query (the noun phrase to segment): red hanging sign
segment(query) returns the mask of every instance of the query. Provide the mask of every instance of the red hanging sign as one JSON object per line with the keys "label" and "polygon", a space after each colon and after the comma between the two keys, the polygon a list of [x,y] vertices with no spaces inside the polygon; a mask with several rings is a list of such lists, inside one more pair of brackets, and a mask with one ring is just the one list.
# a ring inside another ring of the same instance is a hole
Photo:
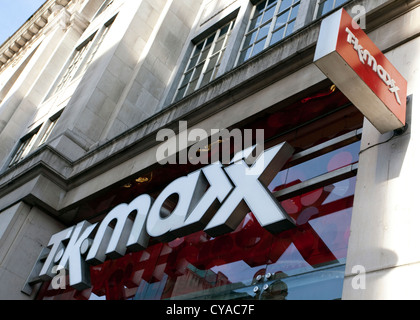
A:
{"label": "red hanging sign", "polygon": [[322,22],[320,34],[316,50],[314,62],[318,67],[347,97],[382,134],[386,132],[404,127],[406,122],[406,108],[407,82],[398,71],[345,10],[341,9],[328,17]]}

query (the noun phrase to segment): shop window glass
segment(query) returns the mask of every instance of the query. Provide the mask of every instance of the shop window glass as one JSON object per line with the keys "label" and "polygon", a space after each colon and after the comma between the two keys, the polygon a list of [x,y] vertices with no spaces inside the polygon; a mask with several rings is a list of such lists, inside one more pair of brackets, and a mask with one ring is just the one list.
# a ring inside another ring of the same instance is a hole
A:
{"label": "shop window glass", "polygon": [[243,41],[238,60],[238,64],[242,63],[252,57],[259,53],[266,48],[278,42],[293,32],[300,4],[300,0],[263,0],[254,6],[253,12]]}
{"label": "shop window glass", "polygon": [[228,41],[234,25],[234,20],[225,25],[197,44],[194,48],[183,75],[174,100],[177,101],[189,94],[209,83],[217,77],[219,68],[223,58]]}
{"label": "shop window glass", "polygon": [[[120,259],[108,261],[101,265],[91,267],[92,288],[81,292],[70,290],[54,290],[50,287],[44,288],[42,298],[67,299],[132,299],[151,300],[174,299],[250,300],[255,299],[272,300],[300,300],[304,299],[323,300],[340,299],[343,286],[345,266],[356,178],[352,176],[333,183],[328,183],[311,191],[280,201],[282,206],[297,224],[296,228],[277,234],[272,234],[260,226],[254,215],[250,212],[234,232],[213,239],[203,231],[180,238],[168,243],[156,243],[142,252],[131,253]],[[280,181],[279,177],[286,174],[282,171],[270,186],[272,193],[295,184],[298,177],[300,181],[358,162],[359,143],[354,143],[288,169],[290,176]],[[305,176],[301,173],[311,166],[316,172]]]}
{"label": "shop window glass", "polygon": [[315,158],[282,171],[275,177],[269,188],[273,192],[278,190],[287,185],[294,185],[339,169],[358,162],[358,155],[360,151],[360,141]]}
{"label": "shop window glass", "polygon": [[[359,129],[363,123],[363,116],[339,91],[330,89],[319,92],[246,125],[246,128],[265,128],[267,148],[287,140],[296,150],[295,154],[268,186],[283,208],[297,224],[295,228],[274,235],[261,227],[251,211],[233,232],[214,238],[202,231],[182,237],[168,243],[161,243],[152,239],[147,250],[128,254],[122,258],[91,267],[91,288],[80,292],[70,288],[54,290],[49,283],[44,283],[37,299],[106,299],[110,300],[125,299],[153,300],[174,299],[250,300],[254,299],[271,300],[325,300],[340,299],[342,294],[359,155],[361,133]],[[82,220],[96,219],[120,203],[128,203],[140,194],[145,193],[156,195],[175,178],[191,172],[196,169],[183,166],[168,166],[133,180],[119,189],[108,192],[81,207],[77,219]],[[350,167],[352,174],[343,174]],[[317,182],[307,188],[313,181]]]}

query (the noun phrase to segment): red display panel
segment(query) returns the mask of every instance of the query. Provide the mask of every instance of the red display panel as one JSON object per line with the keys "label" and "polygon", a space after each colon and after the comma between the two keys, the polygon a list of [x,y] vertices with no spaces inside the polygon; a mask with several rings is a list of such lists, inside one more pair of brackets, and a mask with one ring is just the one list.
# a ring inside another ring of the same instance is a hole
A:
{"label": "red display panel", "polygon": [[[345,10],[342,10],[342,17],[339,32],[337,46],[337,51],[357,74],[396,116],[405,125],[406,117],[406,108],[407,82],[394,66],[361,28],[354,28],[353,19]],[[399,89],[397,93],[400,104],[398,101],[395,94],[390,91],[390,87],[381,79],[380,74],[386,77],[383,72],[389,73],[389,81],[394,80]],[[374,70],[373,62],[369,64],[369,56],[364,57],[366,49],[376,61],[376,69]],[[355,43],[355,38],[350,39],[353,43],[349,43],[349,33],[345,30],[348,28],[357,39],[359,43]],[[360,54],[363,54],[364,64],[361,60]],[[383,67],[383,71],[377,68]]]}
{"label": "red display panel", "polygon": [[406,123],[407,93],[407,82],[401,74],[345,10],[341,9],[323,20],[317,45],[314,62],[323,73],[328,77],[380,132],[384,133],[404,127]]}

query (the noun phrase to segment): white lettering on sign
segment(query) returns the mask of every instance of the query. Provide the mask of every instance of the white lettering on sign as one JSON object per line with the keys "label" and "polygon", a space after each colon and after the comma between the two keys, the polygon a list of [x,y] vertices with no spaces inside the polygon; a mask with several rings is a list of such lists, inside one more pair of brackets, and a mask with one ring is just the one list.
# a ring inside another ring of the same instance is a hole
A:
{"label": "white lettering on sign", "polygon": [[[160,194],[155,201],[148,195],[143,194],[136,198],[129,204],[122,204],[111,210],[101,223],[92,224],[85,221],[52,236],[48,246],[51,250],[41,270],[40,279],[51,280],[55,274],[52,270],[57,263],[68,271],[70,286],[78,290],[90,288],[90,265],[98,265],[109,259],[114,259],[124,256],[127,250],[131,252],[145,250],[148,246],[149,238],[153,237],[161,241],[169,241],[202,230],[214,237],[235,230],[250,210],[262,226],[272,233],[278,233],[294,227],[294,223],[266,186],[270,183],[295,151],[285,142],[261,153],[254,162],[251,148],[237,154],[229,165],[223,166],[219,161],[186,176],[179,178],[166,187]],[[165,208],[165,203],[172,195],[177,195],[178,201],[172,213]]]}
{"label": "white lettering on sign", "polygon": [[389,88],[389,91],[394,94],[399,105],[401,105],[401,101],[398,92],[401,89],[396,85],[396,81],[392,79],[388,72],[380,65],[379,66],[376,60],[366,48],[365,50],[361,44],[360,46],[359,40],[351,31],[349,28],[346,28],[346,32],[349,34],[347,39],[348,43],[353,45],[355,50],[358,54],[361,63],[366,64],[370,67]]}

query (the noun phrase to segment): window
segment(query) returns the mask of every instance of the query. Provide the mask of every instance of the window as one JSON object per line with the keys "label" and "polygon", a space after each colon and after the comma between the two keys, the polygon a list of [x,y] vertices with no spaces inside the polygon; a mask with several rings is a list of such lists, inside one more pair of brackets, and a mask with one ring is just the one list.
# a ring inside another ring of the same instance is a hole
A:
{"label": "window", "polygon": [[85,71],[91,63],[109,30],[115,18],[114,16],[99,32],[96,32],[92,35],[81,45],[76,49],[72,58],[66,70],[53,91],[53,93],[57,92],[64,88],[73,79],[77,76]]}
{"label": "window", "polygon": [[105,25],[105,27],[102,32],[98,37],[98,39],[96,43],[94,45],[88,59],[87,60],[84,66],[83,71],[85,71],[91,63],[97,52],[102,43],[107,35],[111,25],[112,25],[113,20],[107,25]]}
{"label": "window", "polygon": [[243,63],[245,61],[254,56],[266,48],[278,42],[293,32],[300,4],[300,0],[262,0],[254,6],[250,21],[241,48],[237,64]]}
{"label": "window", "polygon": [[19,146],[12,159],[10,162],[9,166],[12,166],[18,163],[26,157],[32,148],[36,139],[38,135],[39,127],[33,131],[20,140]]}
{"label": "window", "polygon": [[39,146],[43,145],[48,139],[50,136],[58,121],[60,117],[61,113],[49,120],[46,128],[39,143]]}
{"label": "window", "polygon": [[349,0],[319,0],[316,12],[315,18],[319,18],[325,14],[342,5],[348,1]]}
{"label": "window", "polygon": [[174,99],[176,101],[182,98],[207,84],[216,78],[226,47],[234,25],[234,19],[197,44],[194,48]]}
{"label": "window", "polygon": [[90,47],[92,43],[94,36],[91,37],[91,38],[86,41],[83,45],[78,48],[77,48],[69,65],[66,71],[62,77],[56,88],[55,92],[59,91],[64,87],[72,80],[87,54]]}

